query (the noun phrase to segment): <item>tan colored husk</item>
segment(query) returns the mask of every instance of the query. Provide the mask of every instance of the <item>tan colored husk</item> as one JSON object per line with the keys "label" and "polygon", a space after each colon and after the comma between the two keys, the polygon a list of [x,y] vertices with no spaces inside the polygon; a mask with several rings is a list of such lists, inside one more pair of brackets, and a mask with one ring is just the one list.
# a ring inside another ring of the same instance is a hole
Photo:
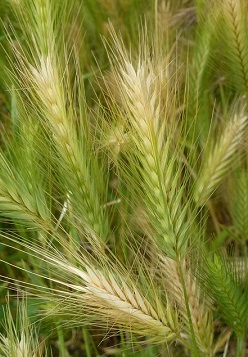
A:
{"label": "tan colored husk", "polygon": [[[208,356],[213,356],[213,334],[214,330],[212,313],[203,299],[200,288],[197,284],[188,267],[185,260],[182,263],[183,274],[185,282],[188,302],[195,335],[197,345],[200,351]],[[183,336],[187,339],[191,338],[188,316],[184,298],[183,287],[178,268],[177,262],[167,257],[161,257],[161,265],[166,278],[164,282],[168,296],[172,303],[176,303],[179,308],[179,313],[182,317],[187,329],[182,332]]]}
{"label": "tan colored husk", "polygon": [[205,158],[202,169],[197,179],[194,194],[195,201],[197,205],[204,205],[209,198],[220,183],[227,173],[237,154],[244,137],[248,123],[248,115],[242,110],[239,112],[234,114],[233,119],[228,124],[224,130],[218,142],[214,145]]}

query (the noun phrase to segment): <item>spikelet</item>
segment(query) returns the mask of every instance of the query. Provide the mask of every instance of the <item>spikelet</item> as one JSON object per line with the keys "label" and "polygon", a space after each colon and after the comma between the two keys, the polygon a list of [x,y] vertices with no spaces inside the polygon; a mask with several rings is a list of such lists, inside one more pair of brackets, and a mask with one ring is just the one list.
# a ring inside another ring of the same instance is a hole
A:
{"label": "spikelet", "polygon": [[[1,169],[0,176],[0,217],[10,219],[16,223],[29,227],[47,230],[53,230],[53,225],[50,210],[47,203],[47,192],[49,188],[38,163],[38,159],[35,150],[35,146],[33,142],[35,131],[33,136],[29,137],[30,132],[26,125],[28,123],[23,123],[18,126],[19,135],[23,136],[6,144],[7,151],[0,150],[0,165]],[[36,132],[36,140],[40,139],[39,134]]]}
{"label": "spikelet", "polygon": [[242,110],[235,113],[231,121],[227,125],[217,143],[212,146],[211,151],[207,148],[201,171],[196,181],[196,185],[194,193],[195,202],[200,206],[206,202],[220,183],[234,163],[237,156],[240,145],[244,139],[244,134],[245,134],[248,122],[248,115]]}
{"label": "spikelet", "polygon": [[6,311],[4,324],[5,334],[0,334],[0,353],[1,357],[38,357],[47,356],[47,352],[42,344],[39,340],[38,335],[34,328],[31,324],[28,318],[27,313],[27,307],[25,299],[17,302],[17,314],[14,322],[13,317],[11,313],[9,302],[8,303]]}
{"label": "spikelet", "polygon": [[[134,65],[113,32],[112,34],[117,50],[118,65],[113,65],[113,72],[116,79],[126,122],[124,123],[130,143],[129,148],[124,151],[130,166],[130,174],[126,169],[126,165],[123,161],[119,166],[129,180],[135,182],[133,176],[137,177],[136,189],[138,199],[142,199],[146,213],[146,218],[151,227],[150,235],[164,252],[174,259],[179,254],[183,254],[187,237],[185,233],[188,227],[185,218],[188,206],[182,204],[182,197],[184,193],[184,182],[179,188],[182,169],[178,159],[179,153],[172,143],[173,134],[170,126],[175,125],[175,118],[173,118],[174,94],[169,85],[170,71],[168,66],[164,72],[159,68],[156,74],[156,65],[148,57],[147,50],[142,48],[141,54],[136,65]],[[165,107],[162,111],[161,87],[165,86]]]}
{"label": "spikelet", "polygon": [[[223,260],[223,258],[214,253],[213,257],[205,256],[205,259],[201,263],[200,269],[198,269],[199,280],[207,293],[216,304],[220,314],[222,317],[234,331],[238,337],[242,337],[247,329],[248,319],[248,310],[247,291],[243,292],[239,281],[235,277],[235,269],[230,269],[230,265],[228,268],[227,262]],[[240,272],[239,277],[240,279]]]}
{"label": "spikelet", "polygon": [[[29,40],[28,45],[36,50],[33,54],[31,60],[26,54],[24,49],[17,51],[18,78],[21,88],[25,87],[25,93],[28,98],[29,104],[39,120],[39,125],[43,126],[50,136],[50,140],[56,153],[54,163],[57,167],[59,187],[65,197],[71,191],[70,204],[71,213],[89,239],[100,242],[109,240],[109,230],[107,214],[104,208],[106,190],[104,184],[103,174],[97,159],[91,155],[94,149],[89,128],[88,118],[83,118],[83,114],[78,115],[75,111],[75,107],[79,104],[80,110],[83,105],[75,99],[69,84],[71,79],[64,64],[68,59],[65,54],[61,53],[56,42],[57,37],[56,26],[54,22],[59,5],[53,7],[50,0],[40,0],[35,3],[29,2],[25,4],[28,11],[32,10],[34,18],[34,29],[22,22],[22,26],[25,31]],[[59,59],[59,52],[62,57]]]}
{"label": "spikelet", "polygon": [[[75,322],[80,325],[94,321],[100,326],[106,327],[110,323],[113,328],[121,328],[141,336],[149,338],[154,342],[161,343],[165,341],[180,340],[180,328],[176,310],[165,300],[161,300],[158,287],[151,287],[148,280],[144,278],[140,282],[116,261],[113,265],[99,247],[98,258],[101,264],[93,265],[94,261],[88,251],[80,253],[65,241],[63,247],[65,252],[69,249],[70,254],[65,254],[71,258],[70,260],[54,247],[41,247],[35,244],[18,240],[19,244],[33,256],[40,260],[44,269],[43,278],[55,285],[52,289],[23,282],[20,286],[26,287],[27,291],[45,301],[51,301],[53,314],[57,313],[66,317],[69,313],[71,325]],[[12,245],[18,239],[8,236],[8,244]],[[49,309],[46,315],[52,314]]]}
{"label": "spikelet", "polygon": [[[213,321],[213,317],[211,311],[202,297],[200,286],[198,286],[188,267],[187,266],[185,260],[182,263],[183,272],[187,294],[187,298],[189,306],[196,342],[199,349],[203,354],[209,356],[213,355],[213,334],[214,330]],[[179,308],[179,316],[181,316],[185,324],[183,332],[185,338],[190,340],[190,330],[188,317],[184,299],[183,296],[183,287],[178,268],[177,263],[169,258],[165,257],[161,257],[161,268],[165,275],[164,283],[170,299],[172,303],[176,303]]]}
{"label": "spikelet", "polygon": [[231,200],[232,204],[231,205],[231,214],[233,221],[234,227],[241,239],[248,240],[248,178],[246,170],[239,170],[236,177],[234,182],[235,186],[235,191]]}
{"label": "spikelet", "polygon": [[221,28],[221,32],[224,46],[224,50],[223,53],[230,70],[230,81],[239,92],[247,94],[248,88],[248,49],[247,38],[248,34],[247,17],[246,19],[248,8],[246,0],[222,0],[220,8],[223,19],[223,23]]}

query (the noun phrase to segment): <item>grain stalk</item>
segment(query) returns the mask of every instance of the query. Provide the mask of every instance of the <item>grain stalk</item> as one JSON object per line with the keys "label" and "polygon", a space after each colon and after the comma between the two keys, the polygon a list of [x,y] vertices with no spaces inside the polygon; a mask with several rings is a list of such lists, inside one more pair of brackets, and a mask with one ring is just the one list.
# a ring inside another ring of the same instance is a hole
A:
{"label": "grain stalk", "polygon": [[169,114],[173,113],[174,95],[168,83],[165,92],[167,97],[164,111],[162,111],[160,83],[162,85],[169,81],[170,75],[169,64],[165,71],[166,80],[163,81],[163,72],[160,67],[156,75],[154,63],[148,59],[147,50],[144,43],[140,44],[142,49],[136,67],[130,60],[121,43],[117,39],[113,31],[112,34],[117,50],[114,55],[118,60],[118,65],[113,70],[126,117],[126,123],[124,124],[129,132],[129,137],[132,144],[126,157],[131,167],[132,177],[126,172],[128,181],[134,183],[133,174],[137,180],[138,200],[142,200],[146,210],[146,218],[151,225],[150,237],[164,253],[177,262],[181,279],[192,340],[192,351],[194,356],[199,356],[188,301],[183,273],[181,267],[181,258],[184,254],[187,244],[187,231],[189,226],[186,217],[189,204],[182,205],[182,199],[185,193],[186,176],[182,176],[182,166],[178,163],[179,147],[173,147],[172,134],[176,135],[171,128],[175,125],[175,118],[169,118]]}

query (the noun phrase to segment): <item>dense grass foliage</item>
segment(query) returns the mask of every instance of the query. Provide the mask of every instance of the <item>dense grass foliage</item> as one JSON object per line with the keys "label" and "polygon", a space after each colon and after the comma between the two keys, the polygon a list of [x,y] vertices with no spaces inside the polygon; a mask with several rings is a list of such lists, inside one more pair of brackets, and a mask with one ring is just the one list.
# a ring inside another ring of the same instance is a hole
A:
{"label": "dense grass foliage", "polygon": [[0,128],[0,272],[2,284],[0,290],[0,357],[80,357],[225,356],[245,357],[248,353],[248,278],[247,274],[248,206],[247,104],[248,86],[248,6],[246,0],[156,0],[152,1],[140,0],[0,0]]}

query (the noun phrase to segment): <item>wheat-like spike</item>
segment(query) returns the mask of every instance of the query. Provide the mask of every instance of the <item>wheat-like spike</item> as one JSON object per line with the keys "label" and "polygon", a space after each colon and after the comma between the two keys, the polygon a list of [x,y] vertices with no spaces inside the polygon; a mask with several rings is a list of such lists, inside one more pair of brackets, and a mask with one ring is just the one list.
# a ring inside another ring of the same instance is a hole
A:
{"label": "wheat-like spike", "polygon": [[30,70],[27,74],[28,79],[33,85],[39,99],[43,105],[47,120],[49,120],[56,141],[58,145],[64,145],[64,149],[68,151],[68,155],[72,155],[72,160],[75,160],[75,150],[72,139],[76,139],[76,137],[72,138],[71,128],[68,119],[65,103],[65,98],[60,81],[58,71],[55,69],[58,68],[56,61],[52,57],[50,53],[47,57],[40,56],[40,65],[36,68],[30,64]]}
{"label": "wheat-like spike", "polygon": [[[123,279],[118,284],[114,275],[110,275],[106,278],[100,271],[94,271],[88,268],[88,283],[86,287],[86,299],[89,299],[88,302],[93,308],[99,311],[106,308],[110,316],[106,315],[106,311],[103,310],[103,317],[110,318],[115,322],[118,315],[118,323],[124,327],[131,325],[137,329],[142,329],[139,334],[147,335],[148,334],[154,338],[156,335],[157,341],[162,340],[163,336],[168,340],[175,339],[176,335],[166,318],[166,315],[159,315],[134,285],[128,286]],[[162,305],[159,312],[163,311]]]}
{"label": "wheat-like spike", "polygon": [[[213,334],[214,330],[213,321],[213,317],[211,311],[204,302],[200,288],[196,282],[185,262],[183,260],[182,265],[187,294],[187,297],[189,306],[197,345],[199,349],[205,356],[213,356]],[[172,303],[176,303],[179,308],[179,316],[181,316],[184,322],[185,338],[190,340],[190,330],[187,312],[183,295],[183,287],[179,272],[177,263],[173,260],[167,257],[161,257],[161,266],[166,278],[164,282],[168,296]]]}
{"label": "wheat-like spike", "polygon": [[[117,274],[110,274],[106,277],[102,272],[88,267],[88,273],[85,279],[85,286],[75,285],[67,285],[76,292],[85,292],[81,298],[84,303],[85,310],[91,312],[92,318],[110,322],[115,325],[118,325],[125,329],[130,330],[142,336],[150,336],[158,342],[176,340],[177,333],[175,329],[175,323],[171,325],[172,319],[166,319],[167,312],[165,311],[164,307],[160,306],[159,315],[138,289],[134,285],[128,286],[124,281],[124,277]],[[75,296],[80,302],[80,296]],[[163,310],[165,315],[160,315]]]}
{"label": "wheat-like spike", "polygon": [[[126,97],[125,102],[134,131],[132,137],[138,151],[138,156],[141,161],[140,173],[143,179],[143,185],[146,196],[145,201],[150,213],[156,217],[155,221],[158,226],[161,235],[165,245],[165,251],[169,254],[175,257],[177,249],[181,248],[183,244],[183,237],[179,235],[183,219],[179,212],[182,190],[177,191],[180,172],[176,172],[175,166],[175,157],[170,151],[170,140],[165,142],[165,132],[159,117],[160,113],[159,97],[159,93],[154,84],[156,77],[149,65],[145,63],[139,63],[136,71],[131,63],[126,62],[122,75],[121,85]],[[159,241],[162,248],[163,242]],[[149,192],[153,193],[150,196]]]}
{"label": "wheat-like spike", "polygon": [[34,13],[34,34],[28,26],[26,30],[31,38],[29,45],[35,47],[37,53],[34,53],[32,63],[18,52],[18,56],[20,77],[19,82],[27,88],[25,91],[31,100],[31,107],[39,116],[43,120],[42,124],[50,129],[55,148],[59,156],[58,170],[61,176],[60,184],[64,190],[71,192],[71,206],[74,213],[82,223],[84,230],[95,240],[109,240],[108,220],[102,202],[105,192],[102,175],[98,162],[91,154],[93,148],[90,139],[88,124],[84,118],[78,118],[72,104],[74,100],[70,86],[65,84],[71,82],[62,71],[63,61],[58,59],[59,50],[56,46],[56,35],[54,20],[52,15],[53,11],[51,0],[39,0],[36,4],[26,1]]}
{"label": "wheat-like spike", "polygon": [[[44,150],[44,157],[38,152],[37,147],[42,148],[40,144],[44,139],[36,123],[32,123],[26,112],[20,121],[20,118],[23,108],[21,101],[15,102],[18,107],[18,115],[13,124],[13,131],[11,136],[5,138],[5,143],[4,148],[0,149],[0,216],[10,218],[16,222],[41,228],[48,229],[52,227],[51,220],[51,213],[48,204],[47,199],[50,186],[46,179],[47,171],[44,176],[43,165],[48,165],[49,159],[46,157],[47,151]],[[44,163],[41,163],[41,158],[45,158]]]}
{"label": "wheat-like spike", "polygon": [[[68,271],[75,272],[84,280],[86,286],[73,285],[69,285],[77,291],[83,291],[85,294],[83,298],[87,304],[87,308],[93,309],[98,317],[108,319],[114,323],[117,323],[123,326],[124,328],[130,326],[134,331],[140,329],[139,335],[150,335],[154,338],[158,333],[157,340],[167,336],[168,336],[168,340],[175,338],[175,333],[169,325],[165,315],[158,314],[144,296],[142,295],[134,284],[129,285],[125,282],[124,277],[115,273],[113,274],[104,275],[103,272],[92,267],[86,267],[86,272],[78,271],[80,270],[75,271],[74,267],[68,267]],[[161,305],[159,310],[160,314],[164,309]]]}
{"label": "wheat-like spike", "polygon": [[[56,65],[52,63],[51,57],[47,57],[46,59],[42,58],[39,70],[31,67],[32,82],[34,87],[37,91],[40,100],[44,106],[44,111],[47,120],[49,120],[57,147],[66,164],[67,170],[71,168],[70,176],[75,185],[67,188],[72,192],[71,199],[72,204],[74,204],[79,192],[85,198],[80,201],[84,203],[86,214],[84,218],[88,224],[88,229],[92,234],[93,237],[99,237],[106,241],[108,238],[108,224],[106,219],[106,215],[97,195],[98,188],[96,186],[94,181],[90,175],[96,174],[90,165],[86,160],[88,154],[83,152],[83,147],[78,144],[78,140],[75,128],[73,125],[73,119],[70,114],[66,110],[64,94],[62,92],[58,74],[55,70]],[[73,208],[77,209],[77,206]]]}
{"label": "wheat-like spike", "polygon": [[248,89],[248,46],[247,42],[248,28],[246,18],[248,8],[246,0],[223,0],[221,3],[221,12],[223,16],[224,21],[224,25],[222,29],[224,41],[226,48],[226,60],[230,67],[231,71],[230,78],[233,83],[238,91],[245,92],[247,93]]}
{"label": "wheat-like spike", "polygon": [[204,74],[207,65],[209,61],[211,47],[210,46],[211,33],[205,29],[201,34],[197,35],[199,36],[198,45],[195,50],[195,54],[193,60],[191,64],[190,79],[190,85],[192,94],[189,98],[194,100],[194,107],[189,109],[197,110],[198,102],[202,93],[203,88],[202,87],[202,82]]}
{"label": "wheat-like spike", "polygon": [[[43,290],[42,286],[32,286],[32,284],[21,283],[29,291],[35,295],[58,303],[58,309],[65,314],[69,312],[71,321],[77,320],[80,325],[84,324],[87,315],[93,320],[104,326],[110,323],[117,328],[121,327],[125,330],[130,331],[141,336],[151,337],[153,342],[160,343],[173,340],[180,339],[180,330],[176,313],[168,303],[161,300],[159,296],[158,291],[154,288],[152,296],[147,289],[144,294],[144,288],[151,289],[148,282],[143,286],[144,280],[140,283],[132,278],[130,273],[116,263],[114,265],[114,270],[105,254],[99,250],[100,258],[103,267],[99,266],[97,267],[92,264],[90,255],[87,251],[80,255],[70,247],[71,256],[73,256],[73,263],[70,261],[55,248],[50,251],[48,248],[25,242],[18,240],[19,245],[28,250],[28,254],[35,257],[43,263],[44,271],[43,277],[48,280],[57,284],[57,287],[45,289]],[[9,243],[17,241],[16,238],[8,237]],[[80,310],[84,312],[82,316]]]}
{"label": "wheat-like spike", "polygon": [[25,183],[22,176],[17,172],[13,172],[7,160],[1,152],[0,154],[0,163],[1,167],[0,184],[0,215],[4,217],[12,218],[13,220],[22,221],[29,225],[47,229],[51,229],[50,215],[49,214],[48,209],[44,202],[39,203],[37,196],[33,195],[36,191]]}
{"label": "wheat-like spike", "polygon": [[[172,135],[169,128],[166,132],[167,119],[166,115],[173,112],[173,107],[175,99],[168,85],[166,96],[168,112],[162,112],[161,105],[161,95],[160,86],[163,74],[161,70],[156,76],[153,62],[147,59],[146,49],[142,49],[138,64],[134,66],[114,33],[112,33],[117,49],[118,65],[113,68],[122,104],[125,108],[126,118],[125,126],[128,130],[129,139],[131,143],[130,148],[127,153],[127,158],[131,164],[132,186],[135,170],[139,181],[137,183],[138,199],[142,198],[147,214],[147,219],[151,224],[153,231],[152,236],[160,247],[171,257],[175,258],[178,254],[182,254],[186,239],[187,224],[185,220],[187,205],[182,206],[182,197],[184,193],[184,186],[179,188],[181,169],[176,151],[172,149]],[[119,169],[125,172],[126,166],[124,162]]]}
{"label": "wheat-like spike", "polygon": [[15,321],[11,313],[9,301],[6,309],[4,325],[5,333],[0,335],[0,357],[43,357],[47,356],[47,351],[38,339],[38,335],[34,328],[31,324],[28,318],[26,302],[24,298],[20,302],[18,297],[17,306],[17,313]]}
{"label": "wheat-like spike", "polygon": [[248,307],[247,296],[243,292],[239,281],[236,281],[232,269],[228,268],[226,262],[219,256],[215,254],[212,258],[206,256],[204,260],[201,262],[202,266],[198,270],[200,281],[208,294],[216,304],[220,314],[226,322],[233,330],[239,338],[242,337],[247,329],[248,317]]}
{"label": "wheat-like spike", "polygon": [[207,152],[204,159],[202,169],[196,181],[196,185],[194,193],[195,201],[199,206],[204,204],[208,198],[209,198],[225,176],[236,158],[240,144],[244,138],[248,122],[248,115],[242,111],[238,113],[235,113],[233,118],[224,130],[218,142],[214,146],[212,150],[206,149]]}
{"label": "wheat-like spike", "polygon": [[210,117],[208,112],[206,112],[206,105],[204,105],[206,101],[209,77],[209,65],[212,46],[211,39],[212,41],[212,35],[211,28],[207,22],[202,30],[197,34],[195,42],[195,47],[192,60],[189,65],[189,96],[187,105],[188,107],[188,117],[187,124],[189,127],[189,134],[194,143],[195,141],[195,136],[199,137],[202,145],[204,145],[210,125]]}
{"label": "wheat-like spike", "polygon": [[239,172],[235,181],[235,192],[233,202],[233,204],[231,208],[231,212],[234,226],[238,233],[242,239],[248,239],[248,180],[247,171],[243,170]]}

